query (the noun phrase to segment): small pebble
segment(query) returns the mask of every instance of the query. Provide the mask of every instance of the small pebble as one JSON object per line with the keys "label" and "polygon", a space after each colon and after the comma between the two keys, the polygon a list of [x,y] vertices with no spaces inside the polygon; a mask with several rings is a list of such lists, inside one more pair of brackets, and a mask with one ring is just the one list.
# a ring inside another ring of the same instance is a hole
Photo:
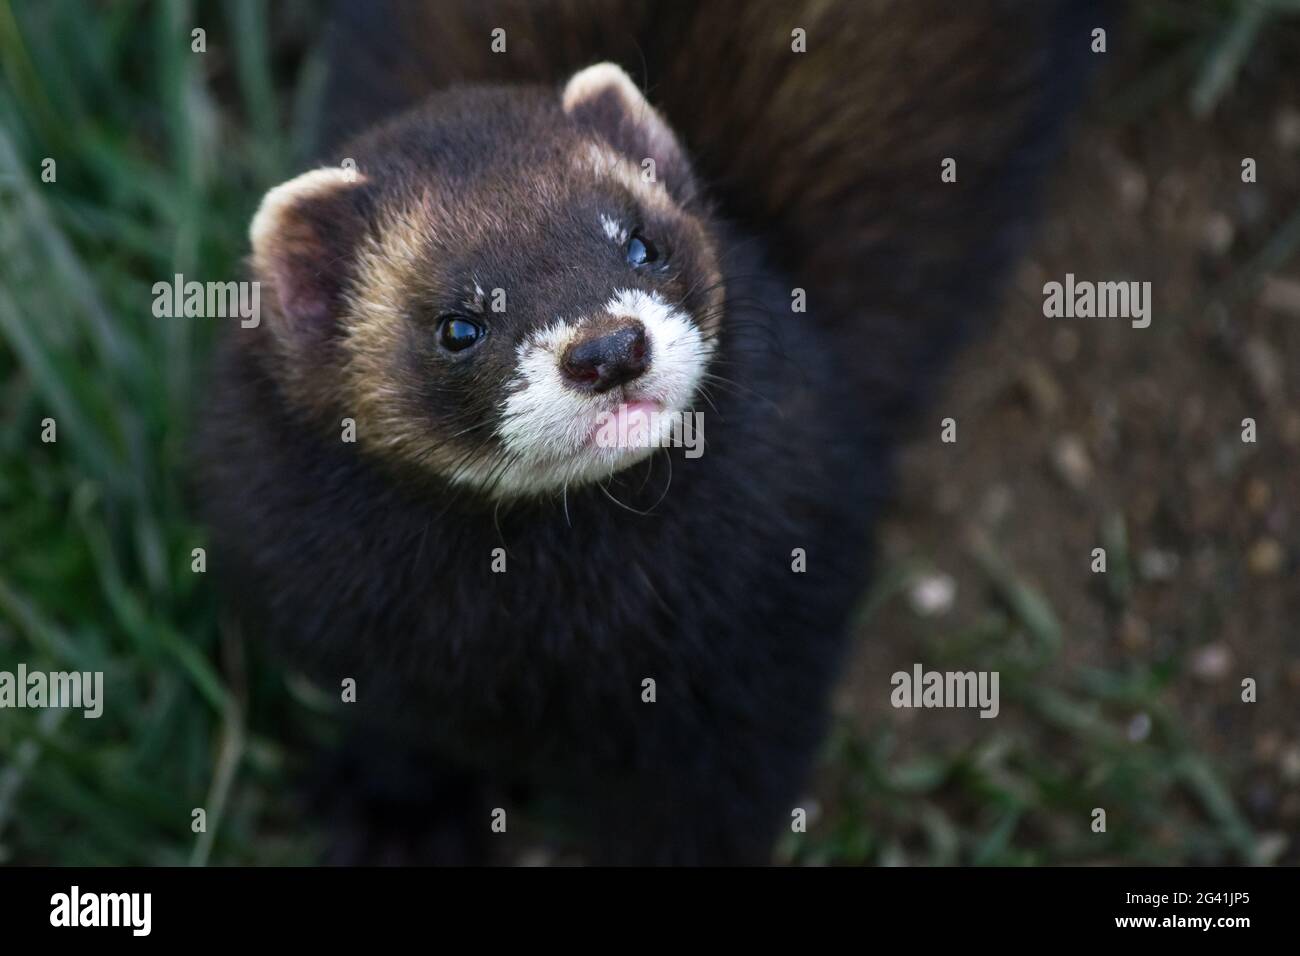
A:
{"label": "small pebble", "polygon": [[1277,144],[1284,149],[1290,151],[1300,149],[1300,111],[1293,107],[1287,106],[1278,111],[1274,123],[1274,133]]}
{"label": "small pebble", "polygon": [[1275,759],[1282,746],[1282,739],[1279,733],[1270,730],[1261,733],[1254,743],[1253,754],[1255,760],[1262,763],[1270,763]]}
{"label": "small pebble", "polygon": [[1154,548],[1143,549],[1138,558],[1138,570],[1141,577],[1149,581],[1167,581],[1172,579],[1177,573],[1180,563],[1180,557],[1176,552]]}
{"label": "small pebble", "polygon": [[988,489],[981,500],[979,512],[980,519],[986,526],[995,527],[1001,524],[1009,515],[1013,509],[1014,503],[1014,497],[1012,491],[1006,484],[998,483]]}
{"label": "small pebble", "polygon": [[1256,858],[1259,863],[1266,866],[1275,864],[1284,856],[1290,844],[1290,838],[1287,834],[1280,832],[1270,832],[1259,835],[1255,845]]}
{"label": "small pebble", "polygon": [[1061,404],[1062,396],[1060,387],[1045,366],[1038,361],[1032,360],[1023,369],[1020,381],[1034,408],[1041,416],[1048,417],[1055,413]]}
{"label": "small pebble", "polygon": [[1277,573],[1281,567],[1284,559],[1284,552],[1280,543],[1276,539],[1266,537],[1258,540],[1251,547],[1248,554],[1248,565],[1251,572],[1259,576],[1269,576]]}
{"label": "small pebble", "polygon": [[1208,253],[1217,257],[1225,255],[1231,248],[1235,237],[1235,228],[1231,220],[1224,214],[1216,212],[1208,215],[1202,227],[1201,242],[1202,248]]}
{"label": "small pebble", "polygon": [[1214,682],[1222,680],[1229,672],[1232,662],[1232,653],[1226,645],[1219,643],[1214,643],[1198,648],[1192,656],[1191,667],[1193,673],[1202,680],[1208,682]]}
{"label": "small pebble", "polygon": [[1148,179],[1143,167],[1114,150],[1106,150],[1103,155],[1121,205],[1128,213],[1137,213],[1145,206],[1150,190]]}
{"label": "small pebble", "polygon": [[1267,276],[1260,294],[1260,303],[1269,310],[1292,317],[1300,316],[1300,280],[1275,276]]}
{"label": "small pebble", "polygon": [[816,823],[822,817],[822,807],[819,801],[807,794],[797,805],[806,811],[806,822],[810,826]]}
{"label": "small pebble", "polygon": [[1127,730],[1128,739],[1132,742],[1138,743],[1147,739],[1150,734],[1152,723],[1150,716],[1145,713],[1139,713],[1130,720]]}
{"label": "small pebble", "polygon": [[1279,769],[1284,780],[1290,784],[1300,783],[1300,744],[1291,744],[1282,752],[1279,764]]}
{"label": "small pebble", "polygon": [[912,586],[909,592],[909,601],[914,611],[924,617],[940,616],[947,613],[953,607],[957,590],[956,581],[949,575],[942,573],[932,573],[920,576]]}
{"label": "small pebble", "polygon": [[1266,511],[1272,499],[1272,494],[1270,486],[1260,478],[1252,478],[1247,485],[1245,495],[1246,504],[1249,510],[1255,513],[1262,513]]}
{"label": "small pebble", "polygon": [[1093,476],[1093,467],[1085,445],[1081,438],[1073,434],[1067,434],[1060,437],[1054,445],[1052,453],[1052,462],[1059,478],[1072,489],[1081,491],[1087,488]]}
{"label": "small pebble", "polygon": [[1253,382],[1261,394],[1266,398],[1275,396],[1281,388],[1284,378],[1284,363],[1277,349],[1260,338],[1252,338],[1246,342],[1243,352],[1244,360]]}

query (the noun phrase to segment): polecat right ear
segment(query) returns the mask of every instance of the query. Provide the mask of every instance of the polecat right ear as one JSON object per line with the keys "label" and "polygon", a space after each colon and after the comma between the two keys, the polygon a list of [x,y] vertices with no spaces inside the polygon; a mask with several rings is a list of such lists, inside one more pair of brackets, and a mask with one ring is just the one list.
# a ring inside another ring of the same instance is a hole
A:
{"label": "polecat right ear", "polygon": [[686,155],[671,128],[645,98],[627,73],[614,63],[603,62],[579,71],[568,80],[562,95],[562,105],[565,113],[583,127],[597,133],[612,146],[639,166],[647,159],[653,159],[656,178],[680,201],[689,201],[695,190],[694,179]]}
{"label": "polecat right ear", "polygon": [[253,271],[270,294],[272,331],[284,352],[297,357],[324,341],[335,328],[349,267],[366,226],[367,194],[364,177],[354,169],[327,167],[311,170],[268,191],[250,225]]}

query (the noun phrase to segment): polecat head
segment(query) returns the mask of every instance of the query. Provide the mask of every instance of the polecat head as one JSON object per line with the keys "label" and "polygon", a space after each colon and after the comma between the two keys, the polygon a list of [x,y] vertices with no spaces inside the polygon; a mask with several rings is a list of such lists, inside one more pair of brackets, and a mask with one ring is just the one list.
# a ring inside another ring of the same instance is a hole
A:
{"label": "polecat head", "polygon": [[[620,68],[602,63],[574,75],[561,92],[529,88],[472,88],[445,93],[349,146],[342,166],[312,170],[268,192],[252,224],[253,269],[269,291],[265,359],[287,398],[325,420],[355,419],[358,441],[368,451],[496,496],[527,495],[600,479],[646,456],[693,401],[717,342],[723,292],[714,241],[687,158],[671,130]],[[597,441],[597,432],[612,421],[652,411],[662,433],[630,443]]]}

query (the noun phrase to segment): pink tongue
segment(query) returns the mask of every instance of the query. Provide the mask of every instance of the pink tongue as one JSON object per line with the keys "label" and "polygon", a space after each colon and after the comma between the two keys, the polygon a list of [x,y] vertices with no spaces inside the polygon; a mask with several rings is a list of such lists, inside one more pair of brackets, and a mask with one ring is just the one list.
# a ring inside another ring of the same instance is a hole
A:
{"label": "pink tongue", "polygon": [[647,401],[636,401],[619,406],[617,410],[619,434],[627,436],[627,446],[632,447],[646,447],[653,437],[650,429],[651,423],[650,414],[658,408],[655,403]]}
{"label": "pink tongue", "polygon": [[639,400],[619,405],[608,414],[607,427],[598,430],[603,432],[609,442],[619,447],[630,447],[635,448],[646,447],[656,437],[651,430],[651,415],[659,410],[658,404],[651,401]]}

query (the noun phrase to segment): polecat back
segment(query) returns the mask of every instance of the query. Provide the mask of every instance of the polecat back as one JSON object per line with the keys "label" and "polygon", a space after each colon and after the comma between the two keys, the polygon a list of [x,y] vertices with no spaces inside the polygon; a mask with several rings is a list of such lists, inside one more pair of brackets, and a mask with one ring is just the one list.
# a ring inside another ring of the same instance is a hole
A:
{"label": "polecat back", "polygon": [[[361,829],[397,827],[405,837],[453,815],[461,832],[487,835],[496,810],[543,806],[585,834],[593,859],[641,862],[761,862],[795,797],[818,741],[850,610],[866,576],[866,529],[885,492],[899,412],[924,394],[925,377],[952,348],[957,311],[986,296],[1028,207],[1008,186],[1029,186],[1045,152],[1048,88],[1037,89],[1063,21],[999,4],[981,5],[965,29],[898,14],[907,53],[844,72],[815,57],[872,41],[868,26],[886,21],[878,6],[808,4],[797,12],[840,35],[810,28],[806,54],[789,50],[789,31],[737,12],[762,64],[785,51],[780,78],[737,68],[741,84],[691,84],[728,68],[693,45],[662,62],[673,112],[665,119],[618,66],[599,63],[558,84],[451,87],[331,152],[326,163],[269,192],[252,224],[252,271],[268,290],[260,328],[229,330],[204,441],[205,496],[221,576],[251,631],[328,685],[356,681],[349,715],[373,735],[354,779],[390,780],[392,764],[420,768],[396,814],[392,795],[346,803]],[[834,107],[871,126],[738,127],[721,107],[755,118],[761,98],[778,115],[842,123]],[[654,59],[711,21],[682,13],[633,21],[656,35]],[[939,179],[941,150],[952,147],[975,159],[954,191]],[[710,173],[701,177],[671,119],[688,123]],[[504,806],[477,786],[494,783],[542,801]],[[550,48],[527,44],[507,72],[537,68]],[[431,810],[420,802],[468,779],[467,795]],[[523,17],[515,5],[459,7],[465,23],[495,11]],[[702,420],[702,444],[686,447],[676,423]],[[949,69],[973,84],[915,88]],[[985,45],[1001,26],[1021,60]],[[957,111],[977,101],[983,127]]]}

